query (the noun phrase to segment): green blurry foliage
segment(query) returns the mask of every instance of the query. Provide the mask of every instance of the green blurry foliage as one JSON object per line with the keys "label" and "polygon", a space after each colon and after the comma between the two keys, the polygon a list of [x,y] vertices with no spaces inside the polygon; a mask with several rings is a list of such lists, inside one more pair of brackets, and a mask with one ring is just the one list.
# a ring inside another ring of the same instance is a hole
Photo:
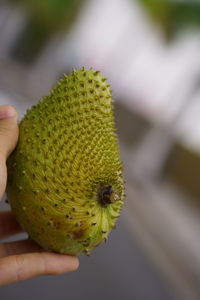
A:
{"label": "green blurry foliage", "polygon": [[82,6],[85,1],[83,0],[10,0],[10,2],[16,5],[21,6],[26,9],[29,16],[29,21],[21,36],[17,42],[13,50],[13,56],[18,60],[28,63],[33,62],[37,55],[50,37],[56,32],[66,32],[71,25]]}
{"label": "green blurry foliage", "polygon": [[74,16],[82,3],[85,2],[82,0],[9,0],[12,2],[19,5],[23,5],[29,12],[34,20],[40,23],[44,26],[50,30],[54,31],[60,29],[61,29],[72,21]]}
{"label": "green blurry foliage", "polygon": [[186,0],[138,0],[147,10],[150,14],[153,19],[157,24],[161,25],[166,37],[166,38],[170,39],[176,35],[181,30],[191,27],[200,28],[200,1]]}

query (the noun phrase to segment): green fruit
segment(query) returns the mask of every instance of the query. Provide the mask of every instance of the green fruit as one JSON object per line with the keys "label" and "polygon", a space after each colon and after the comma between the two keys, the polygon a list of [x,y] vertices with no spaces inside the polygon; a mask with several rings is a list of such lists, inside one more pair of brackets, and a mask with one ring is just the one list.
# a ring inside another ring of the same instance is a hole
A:
{"label": "green fruit", "polygon": [[18,221],[22,227],[30,236],[34,240],[44,248],[57,252],[74,255],[82,253],[87,253],[107,238],[109,232],[113,228],[122,208],[124,195],[124,183],[122,173],[122,165],[119,158],[118,140],[115,131],[111,91],[104,77],[103,78],[99,71],[81,69],[76,71],[60,80],[55,88],[36,105],[27,112],[20,124],[20,132],[18,145],[8,161],[8,179],[7,192],[9,201]]}

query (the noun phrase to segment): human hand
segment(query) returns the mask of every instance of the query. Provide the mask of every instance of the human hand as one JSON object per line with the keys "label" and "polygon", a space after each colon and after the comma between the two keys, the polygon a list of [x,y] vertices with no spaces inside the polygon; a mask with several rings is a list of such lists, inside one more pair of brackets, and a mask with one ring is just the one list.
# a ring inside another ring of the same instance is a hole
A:
{"label": "human hand", "polygon": [[[46,252],[38,245],[34,242],[29,240],[23,240],[19,241],[3,243],[0,243],[0,285],[4,285],[19,281],[25,280],[36,276],[49,274],[54,275],[61,274],[65,272],[75,271],[78,267],[79,262],[77,258],[73,256],[61,255],[61,254]],[[17,113],[15,109],[11,106],[8,105],[4,106],[0,106],[0,200],[5,192],[7,177],[6,160],[9,155],[15,148],[18,138]],[[12,212],[6,211],[0,213],[0,239],[3,239],[7,237],[21,232],[22,231],[15,218]]]}

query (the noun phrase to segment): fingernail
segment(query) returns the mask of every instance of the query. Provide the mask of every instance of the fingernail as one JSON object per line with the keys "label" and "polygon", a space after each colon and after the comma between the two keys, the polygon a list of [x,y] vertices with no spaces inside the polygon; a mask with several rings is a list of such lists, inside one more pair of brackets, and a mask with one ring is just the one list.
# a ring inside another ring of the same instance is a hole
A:
{"label": "fingernail", "polygon": [[4,119],[14,117],[15,115],[14,111],[10,110],[4,110],[0,111],[0,119]]}

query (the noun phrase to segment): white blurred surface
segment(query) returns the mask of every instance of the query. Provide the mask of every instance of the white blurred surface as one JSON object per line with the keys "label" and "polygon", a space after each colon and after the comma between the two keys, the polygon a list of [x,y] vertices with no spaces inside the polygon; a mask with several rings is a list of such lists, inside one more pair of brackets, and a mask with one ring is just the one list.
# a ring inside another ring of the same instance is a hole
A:
{"label": "white blurred surface", "polygon": [[[68,56],[73,57],[69,65],[78,67],[83,65],[92,66],[101,70],[110,78],[112,84],[115,88],[114,94],[118,96],[128,108],[139,112],[155,124],[166,127],[174,135],[193,148],[200,150],[200,139],[196,138],[200,135],[199,126],[194,126],[197,120],[191,112],[193,104],[192,102],[197,83],[199,82],[200,70],[199,54],[200,50],[200,36],[199,32],[185,32],[175,40],[169,44],[164,40],[160,31],[152,24],[136,1],[124,0],[97,0],[95,1],[89,1],[89,7],[82,12],[80,19],[67,38],[61,47],[59,58],[61,64],[65,64]],[[191,109],[184,111],[184,107],[187,102]],[[177,121],[180,111],[182,114],[182,119]],[[199,95],[195,95],[198,97],[198,102],[200,102]]]}

